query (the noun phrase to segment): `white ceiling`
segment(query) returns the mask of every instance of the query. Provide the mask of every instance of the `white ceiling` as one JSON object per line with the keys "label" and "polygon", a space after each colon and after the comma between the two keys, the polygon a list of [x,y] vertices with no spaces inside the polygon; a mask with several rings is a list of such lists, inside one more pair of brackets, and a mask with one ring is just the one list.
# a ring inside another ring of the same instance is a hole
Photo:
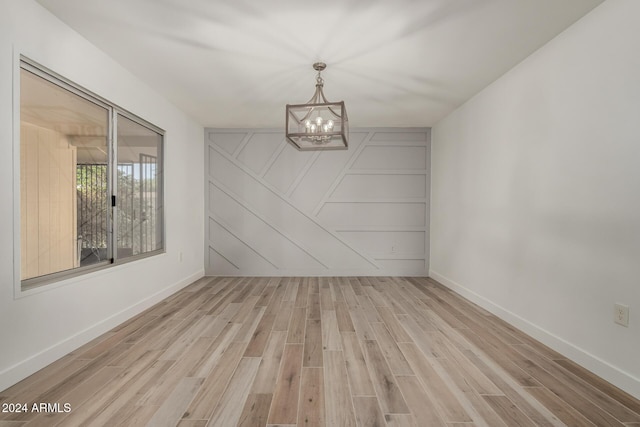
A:
{"label": "white ceiling", "polygon": [[315,72],[310,65],[320,59],[329,65],[323,74],[326,96],[331,101],[345,101],[351,125],[355,127],[376,126],[431,126],[599,4],[602,0],[319,0],[37,0],[46,8],[205,126],[218,127],[284,127],[285,103],[305,103],[314,92]]}

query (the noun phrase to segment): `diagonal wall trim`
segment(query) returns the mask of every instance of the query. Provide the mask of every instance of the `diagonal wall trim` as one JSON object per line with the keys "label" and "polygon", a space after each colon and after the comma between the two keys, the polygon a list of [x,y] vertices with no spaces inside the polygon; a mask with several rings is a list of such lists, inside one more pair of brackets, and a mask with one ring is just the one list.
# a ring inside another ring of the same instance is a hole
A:
{"label": "diagonal wall trim", "polygon": [[[208,142],[215,144],[227,152],[232,155],[247,136],[248,132],[241,132],[243,133],[235,132],[229,133],[228,131],[223,133],[209,133],[208,138]],[[211,138],[215,136],[215,139]]]}
{"label": "diagonal wall trim", "polygon": [[296,178],[292,183],[286,193],[286,195],[289,199],[293,193],[316,162],[320,155],[322,151],[317,151],[307,163],[303,169],[300,172]]}
{"label": "diagonal wall trim", "polygon": [[268,183],[262,180],[254,173],[232,158],[225,152],[214,145],[209,146],[225,159],[241,170],[245,174],[276,196],[278,198],[301,214],[313,223],[353,252],[361,258],[377,269],[380,269],[379,264],[372,258],[361,252],[347,241],[323,224],[316,218],[299,209],[292,201]]}
{"label": "diagonal wall trim", "polygon": [[[224,255],[218,250],[212,246],[209,246],[209,249],[215,252],[215,253],[226,261],[238,270],[240,270],[240,267],[239,267],[233,262]],[[218,224],[222,227],[223,227],[219,222]]]}
{"label": "diagonal wall trim", "polygon": [[206,248],[209,254],[205,259],[207,275],[231,275],[331,276],[340,275],[381,276],[426,276],[429,268],[430,128],[368,128],[352,129],[352,140],[348,151],[299,152],[289,146],[281,129],[209,129],[205,131],[205,167],[207,234]]}
{"label": "diagonal wall trim", "polygon": [[296,241],[294,238],[284,231],[273,225],[257,212],[257,210],[239,196],[229,189],[223,184],[214,178],[210,178],[209,182],[221,191],[241,205],[245,209],[261,221],[267,226],[273,230],[304,252],[326,269],[330,269],[326,262],[320,260],[317,256],[313,255],[309,249],[304,247],[301,243]]}
{"label": "diagonal wall trim", "polygon": [[233,158],[236,159],[251,139],[253,135],[251,132],[247,132],[247,133],[232,155]]}
{"label": "diagonal wall trim", "polygon": [[426,202],[427,195],[426,180],[426,174],[375,174],[345,174],[339,184],[330,196],[327,202],[344,199],[356,201],[357,200],[369,200],[393,203],[395,200],[399,201],[400,199]]}
{"label": "diagonal wall trim", "polygon": [[266,164],[260,172],[259,175],[262,179],[266,176],[281,154],[288,144],[286,140],[283,140],[281,143],[267,162]]}
{"label": "diagonal wall trim", "polygon": [[354,152],[347,163],[347,164],[341,173],[337,175],[332,184],[329,188],[325,193],[320,201],[316,207],[313,211],[313,215],[317,216],[328,199],[342,181],[344,179],[345,173],[349,170],[359,157],[362,152],[368,144],[373,136],[375,132],[369,132],[367,136],[360,145]]}
{"label": "diagonal wall trim", "polygon": [[[225,223],[222,219],[215,217],[215,215],[210,215],[210,219],[216,223],[230,234],[236,239],[248,248],[257,255],[275,268],[279,269],[277,265],[275,264],[264,255],[262,254],[243,239],[235,232],[233,231],[229,225]],[[228,260],[228,258],[221,254],[224,258]],[[231,264],[235,266],[237,264],[233,263]],[[221,251],[215,251],[219,253]]]}

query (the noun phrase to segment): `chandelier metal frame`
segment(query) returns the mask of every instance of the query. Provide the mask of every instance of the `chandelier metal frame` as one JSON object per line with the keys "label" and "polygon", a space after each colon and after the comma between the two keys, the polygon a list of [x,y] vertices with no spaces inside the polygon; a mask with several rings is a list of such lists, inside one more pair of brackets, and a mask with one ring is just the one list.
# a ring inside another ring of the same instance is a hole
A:
{"label": "chandelier metal frame", "polygon": [[315,92],[309,101],[304,104],[286,104],[286,139],[299,150],[303,151],[324,150],[343,150],[348,148],[348,119],[344,101],[334,102],[328,101],[323,92],[324,82],[320,73],[326,68],[326,63],[318,62],[313,64],[313,68],[317,71]]}

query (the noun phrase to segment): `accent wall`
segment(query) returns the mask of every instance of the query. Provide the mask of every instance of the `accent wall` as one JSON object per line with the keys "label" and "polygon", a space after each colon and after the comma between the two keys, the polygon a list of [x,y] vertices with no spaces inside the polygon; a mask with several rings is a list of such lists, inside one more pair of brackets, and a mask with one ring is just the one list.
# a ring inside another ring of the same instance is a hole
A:
{"label": "accent wall", "polygon": [[299,151],[286,141],[282,130],[238,129],[205,129],[206,218],[205,267],[208,275],[263,275],[267,276],[338,275],[409,275],[424,276],[428,270],[429,157],[429,128],[387,128],[383,129],[351,129],[349,150]]}

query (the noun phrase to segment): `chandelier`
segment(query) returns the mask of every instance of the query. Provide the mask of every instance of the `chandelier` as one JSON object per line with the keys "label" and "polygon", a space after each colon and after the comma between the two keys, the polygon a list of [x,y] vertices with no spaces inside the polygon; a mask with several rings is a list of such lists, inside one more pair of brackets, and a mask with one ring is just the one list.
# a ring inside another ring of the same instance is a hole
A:
{"label": "chandelier", "polygon": [[348,120],[344,102],[328,102],[323,92],[323,86],[324,82],[320,74],[326,68],[326,64],[321,62],[313,63],[313,67],[317,72],[315,92],[311,99],[305,104],[286,105],[286,137],[298,150],[315,150],[348,149]]}

